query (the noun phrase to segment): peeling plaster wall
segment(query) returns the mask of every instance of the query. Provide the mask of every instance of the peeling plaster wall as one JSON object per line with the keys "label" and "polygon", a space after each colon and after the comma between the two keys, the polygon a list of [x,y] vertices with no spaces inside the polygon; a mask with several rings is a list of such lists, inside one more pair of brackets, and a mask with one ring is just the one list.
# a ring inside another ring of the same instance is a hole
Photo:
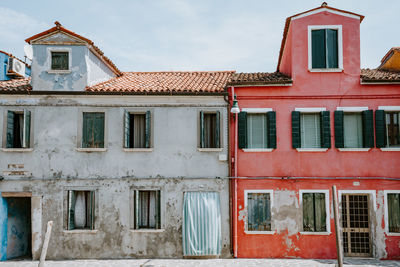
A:
{"label": "peeling plaster wall", "polygon": [[85,59],[87,67],[87,79],[88,77],[87,85],[90,86],[107,80],[113,77],[115,77],[115,75],[102,61],[89,50],[87,50],[87,54],[85,55]]}
{"label": "peeling plaster wall", "polygon": [[[222,248],[222,257],[230,257],[229,232],[229,192],[227,179],[186,179],[182,178],[154,179],[141,179],[128,178],[124,179],[57,179],[46,181],[35,181],[27,180],[18,182],[10,181],[3,181],[0,185],[1,191],[20,191],[29,189],[34,196],[43,195],[43,223],[42,228],[45,232],[45,224],[50,220],[55,221],[47,255],[47,259],[98,258],[144,258],[148,257],[169,258],[182,258],[182,221],[183,193],[189,191],[208,191],[219,192],[221,202]],[[95,231],[66,231],[66,208],[67,204],[66,191],[72,188],[83,188],[96,190],[96,204]],[[133,202],[132,193],[136,189],[161,189],[161,230],[132,230],[132,210],[129,203]]]}
{"label": "peeling plaster wall", "polygon": [[[214,191],[220,193],[222,220],[222,257],[230,257],[229,218],[229,200],[227,148],[228,128],[226,103],[222,97],[206,96],[45,96],[7,95],[0,102],[0,131],[3,148],[5,143],[5,127],[7,110],[30,110],[32,115],[31,126],[31,136],[32,152],[7,152],[0,149],[0,173],[5,179],[0,184],[0,191],[11,192],[32,192],[32,247],[34,260],[39,257],[42,239],[46,230],[47,221],[54,220],[54,225],[48,253],[48,259],[158,257],[164,258],[182,257],[182,212],[183,192],[188,191]],[[96,190],[96,206],[95,231],[77,232],[66,231],[66,193],[68,189],[81,190]],[[154,231],[132,231],[132,206],[132,193],[134,189],[160,189],[162,201],[161,212],[162,230]],[[123,117],[125,109],[133,111],[152,110],[152,121],[151,152],[124,152],[123,147]],[[82,113],[86,111],[98,111],[106,113],[106,152],[78,152]],[[199,110],[221,112],[221,138],[222,150],[213,152],[202,152],[198,151],[199,129]]]}

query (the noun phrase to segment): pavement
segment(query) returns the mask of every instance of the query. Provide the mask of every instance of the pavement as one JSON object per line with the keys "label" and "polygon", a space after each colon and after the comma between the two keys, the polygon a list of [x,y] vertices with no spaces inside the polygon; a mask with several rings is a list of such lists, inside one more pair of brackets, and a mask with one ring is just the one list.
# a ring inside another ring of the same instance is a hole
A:
{"label": "pavement", "polygon": [[[204,267],[208,266],[239,267],[256,267],[281,266],[288,267],[321,266],[325,267],[330,266],[336,266],[336,260],[320,260],[314,259],[310,260],[296,259],[220,259],[198,260],[172,259],[130,259],[128,260],[80,260],[58,261],[46,261],[44,266],[47,267],[125,267],[181,267],[193,266]],[[400,261],[382,261],[371,259],[345,259],[344,267],[356,267],[365,266],[369,267],[384,266],[400,266]],[[5,262],[0,262],[1,267],[38,267],[38,261],[7,261]]]}

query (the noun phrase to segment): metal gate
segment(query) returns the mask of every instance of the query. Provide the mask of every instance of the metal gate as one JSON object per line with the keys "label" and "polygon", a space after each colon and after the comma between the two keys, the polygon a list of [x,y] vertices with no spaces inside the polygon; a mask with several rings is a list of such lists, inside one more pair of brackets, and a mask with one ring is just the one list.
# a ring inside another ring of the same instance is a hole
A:
{"label": "metal gate", "polygon": [[371,241],[369,211],[369,198],[368,194],[342,194],[342,213],[343,243],[344,252],[345,256],[350,256],[367,257],[371,256]]}

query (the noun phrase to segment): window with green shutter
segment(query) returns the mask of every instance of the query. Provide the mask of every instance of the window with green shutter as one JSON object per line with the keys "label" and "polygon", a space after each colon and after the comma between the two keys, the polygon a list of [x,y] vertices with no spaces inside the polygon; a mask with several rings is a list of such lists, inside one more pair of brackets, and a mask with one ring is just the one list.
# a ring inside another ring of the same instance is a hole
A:
{"label": "window with green shutter", "polygon": [[31,113],[28,109],[21,112],[17,111],[7,111],[7,119],[6,140],[6,148],[30,148],[31,126]]}
{"label": "window with green shutter", "polygon": [[339,60],[338,29],[331,29],[315,29],[311,30],[311,65],[313,69],[322,69],[339,68]]}
{"label": "window with green shutter", "polygon": [[303,232],[327,232],[326,217],[326,212],[325,193],[302,193],[303,218]]}
{"label": "window with green shutter", "polygon": [[400,147],[400,126],[399,128],[400,122],[400,112],[385,112],[386,139],[386,143],[388,147]]}
{"label": "window with green shutter", "polygon": [[131,113],[125,110],[124,121],[124,131],[125,137],[124,148],[151,148],[151,112],[147,111],[144,113]]}
{"label": "window with green shutter", "polygon": [[104,143],[105,121],[105,114],[102,112],[83,112],[83,118],[82,141],[82,148],[104,148]]}
{"label": "window with green shutter", "polygon": [[400,193],[388,193],[387,195],[388,219],[388,228],[389,232],[394,233],[400,233]]}
{"label": "window with green shutter", "polygon": [[68,205],[67,212],[68,210],[67,219],[67,230],[82,229],[88,229],[92,230],[95,229],[95,191],[82,191],[68,190],[67,193],[68,200],[67,201]]}
{"label": "window with green shutter", "polygon": [[276,112],[272,111],[264,113],[260,113],[240,112],[238,118],[238,142],[239,148],[244,149],[255,149],[276,148]]}
{"label": "window with green shutter", "polygon": [[362,114],[360,113],[344,113],[343,123],[344,131],[344,147],[347,148],[362,148],[363,146],[363,135]]}
{"label": "window with green shutter", "polygon": [[321,121],[320,114],[318,113],[304,113],[300,115],[300,122],[301,144],[301,148],[321,148]]}
{"label": "window with green shutter", "polygon": [[200,114],[200,148],[221,148],[221,143],[220,126],[221,116],[219,111],[213,112],[207,112],[201,111]]}
{"label": "window with green shutter", "polygon": [[134,190],[134,197],[134,229],[161,229],[161,194],[160,190]]}
{"label": "window with green shutter", "polygon": [[247,192],[247,231],[271,231],[271,194],[262,192]]}

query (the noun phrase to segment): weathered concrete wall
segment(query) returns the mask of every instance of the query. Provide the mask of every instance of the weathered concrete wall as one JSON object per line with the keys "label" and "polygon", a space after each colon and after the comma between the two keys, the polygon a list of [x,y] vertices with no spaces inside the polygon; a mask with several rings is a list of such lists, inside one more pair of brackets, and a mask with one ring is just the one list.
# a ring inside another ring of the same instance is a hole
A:
{"label": "weathered concrete wall", "polygon": [[[5,148],[5,118],[8,110],[21,110],[25,108],[31,111],[31,141],[33,151],[22,153],[0,151],[0,170],[5,177],[11,178],[19,176],[7,175],[17,165],[23,167],[17,170],[26,172],[26,176],[44,179],[62,178],[75,179],[85,178],[89,179],[131,177],[141,178],[156,177],[228,177],[227,146],[227,111],[222,97],[138,97],[131,96],[115,97],[108,96],[88,97],[77,96],[65,98],[61,97],[10,96],[0,101],[0,122],[3,144]],[[132,111],[143,111],[150,110],[152,114],[152,137],[151,142],[153,150],[148,152],[126,152],[123,148],[123,121],[125,109]],[[105,142],[107,151],[87,153],[76,150],[81,143],[79,137],[82,126],[82,114],[86,111],[94,111],[105,112],[106,121],[105,130]],[[199,110],[210,111],[220,110],[221,114],[221,123],[222,149],[211,152],[202,152],[198,150],[199,134]]]}
{"label": "weathered concrete wall", "polygon": [[[45,180],[4,181],[0,185],[0,190],[9,192],[26,190],[31,191],[34,196],[43,196],[43,219],[42,230],[45,231],[45,223],[50,220],[54,221],[53,230],[47,255],[49,259],[94,258],[118,258],[141,257],[176,258],[182,257],[182,220],[183,198],[184,192],[191,191],[211,191],[219,193],[221,202],[222,248],[222,257],[230,257],[229,218],[229,192],[227,179],[186,179],[182,178],[152,179],[146,179],[125,178],[123,179],[59,179]],[[71,189],[96,190],[95,230],[80,230],[66,231],[66,225],[67,201],[66,192]],[[161,190],[161,230],[132,230],[133,202],[133,193],[134,189],[143,190]]]}
{"label": "weathered concrete wall", "polygon": [[7,259],[11,259],[26,255],[31,255],[31,211],[30,198],[12,197],[7,199],[8,211],[7,234]]}

